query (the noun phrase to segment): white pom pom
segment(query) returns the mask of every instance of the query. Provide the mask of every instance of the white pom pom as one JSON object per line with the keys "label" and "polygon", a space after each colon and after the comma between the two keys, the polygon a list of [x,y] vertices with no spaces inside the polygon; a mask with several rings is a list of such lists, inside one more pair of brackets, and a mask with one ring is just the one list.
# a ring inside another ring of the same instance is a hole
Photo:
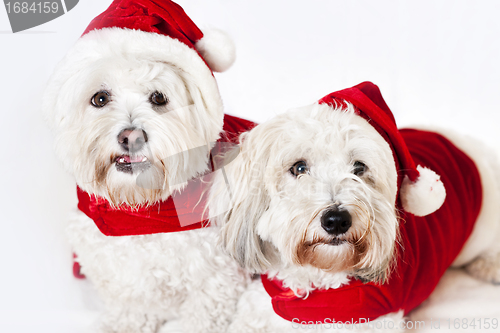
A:
{"label": "white pom pom", "polygon": [[446,195],[446,190],[438,175],[433,171],[420,165],[416,167],[420,174],[418,178],[415,182],[411,182],[406,175],[404,179],[400,191],[401,202],[404,210],[417,216],[423,216],[431,214],[440,208],[444,202]]}
{"label": "white pom pom", "polygon": [[203,30],[204,37],[195,43],[195,47],[204,59],[213,72],[223,72],[231,67],[234,62],[236,57],[235,46],[231,38],[224,32],[220,30],[211,28],[213,29]]}

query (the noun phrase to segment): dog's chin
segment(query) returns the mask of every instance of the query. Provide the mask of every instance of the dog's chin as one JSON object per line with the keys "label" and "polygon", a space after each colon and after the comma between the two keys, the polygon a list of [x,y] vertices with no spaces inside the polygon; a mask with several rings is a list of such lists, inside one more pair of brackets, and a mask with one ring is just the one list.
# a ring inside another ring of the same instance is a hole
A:
{"label": "dog's chin", "polygon": [[168,185],[166,169],[163,163],[159,162],[153,163],[148,157],[141,155],[118,155],[112,156],[108,161],[96,164],[94,178],[94,182],[79,182],[80,186],[87,192],[106,198],[112,206],[118,207],[122,205],[137,206],[149,205],[159,201],[167,199],[171,194],[172,189]]}

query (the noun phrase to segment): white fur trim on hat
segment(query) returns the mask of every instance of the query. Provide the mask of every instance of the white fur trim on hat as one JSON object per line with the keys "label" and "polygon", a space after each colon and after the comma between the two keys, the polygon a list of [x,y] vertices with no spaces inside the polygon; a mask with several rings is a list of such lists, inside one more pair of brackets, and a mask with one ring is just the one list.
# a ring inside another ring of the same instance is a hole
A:
{"label": "white fur trim on hat", "polygon": [[444,202],[446,195],[446,190],[439,176],[432,170],[418,165],[417,168],[420,174],[418,178],[415,182],[411,182],[406,175],[404,179],[400,191],[401,202],[404,210],[417,216],[425,216],[434,212],[440,208]]}
{"label": "white fur trim on hat", "polygon": [[212,28],[208,29],[204,29],[203,32],[204,36],[195,43],[195,47],[204,59],[213,72],[223,72],[230,68],[233,63],[234,63],[236,56],[235,46],[231,38],[224,32],[218,29]]}
{"label": "white fur trim on hat", "polygon": [[189,74],[200,90],[203,100],[212,119],[217,119],[222,129],[223,117],[223,106],[216,81],[212,73],[203,60],[196,51],[178,40],[164,35],[136,30],[117,28],[113,27],[99,30],[94,30],[81,37],[67,55],[65,61],[69,71],[74,70],[74,63],[84,58],[93,57],[97,58],[110,57],[128,57],[133,56],[135,57],[166,62],[175,66]]}

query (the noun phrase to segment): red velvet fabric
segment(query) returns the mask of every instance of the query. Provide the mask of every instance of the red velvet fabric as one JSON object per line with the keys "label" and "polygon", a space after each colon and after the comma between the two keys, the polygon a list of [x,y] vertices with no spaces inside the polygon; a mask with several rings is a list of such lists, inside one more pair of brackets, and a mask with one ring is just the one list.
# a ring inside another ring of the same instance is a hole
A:
{"label": "red velvet fabric", "polygon": [[74,252],[73,255],[73,276],[78,279],[84,279],[87,277],[81,273],[81,266],[77,260],[78,260],[77,256]]}
{"label": "red velvet fabric", "polygon": [[424,301],[432,292],[443,274],[457,256],[471,232],[480,210],[482,201],[482,189],[479,173],[473,161],[444,137],[435,133],[411,129],[404,129],[399,132],[416,164],[428,167],[440,175],[447,192],[445,201],[440,209],[426,217],[417,217],[405,212],[399,207],[401,220],[400,229],[402,244],[397,246],[397,264],[387,283],[381,285],[353,280],[349,284],[337,289],[321,290],[314,291],[305,299],[298,298],[288,289],[284,288],[278,280],[269,281],[266,276],[262,276],[263,285],[271,297],[275,313],[290,321],[296,318],[302,321],[322,321],[361,322],[375,319],[383,315],[403,309],[406,314]]}
{"label": "red velvet fabric", "polygon": [[[101,232],[108,236],[127,236],[181,231],[202,228],[208,221],[200,221],[205,204],[206,196],[202,196],[207,186],[199,179],[189,181],[186,188],[178,195],[148,207],[142,207],[134,209],[128,206],[123,206],[119,208],[114,208],[103,198],[88,194],[77,187],[78,202],[78,208],[94,221]],[[236,143],[239,134],[252,128],[255,124],[247,120],[231,116],[225,114],[223,130],[219,142],[231,142]],[[181,222],[186,220],[196,222],[187,224]]]}
{"label": "red velvet fabric", "polygon": [[193,45],[204,36],[201,31],[187,15],[181,7],[173,1],[165,0],[115,0],[107,9],[93,20],[86,29],[83,34],[84,35],[93,30],[107,28],[122,28],[138,30],[165,35],[178,40],[196,51]]}

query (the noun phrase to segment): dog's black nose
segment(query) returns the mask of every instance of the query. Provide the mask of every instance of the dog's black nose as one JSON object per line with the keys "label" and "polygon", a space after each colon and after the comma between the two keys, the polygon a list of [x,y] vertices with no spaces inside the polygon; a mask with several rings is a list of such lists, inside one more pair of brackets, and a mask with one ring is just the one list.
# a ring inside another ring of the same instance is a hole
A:
{"label": "dog's black nose", "polygon": [[148,140],[147,135],[145,131],[141,129],[130,128],[122,131],[118,136],[118,142],[122,148],[128,152],[136,152],[140,150]]}
{"label": "dog's black nose", "polygon": [[333,235],[339,235],[344,233],[348,231],[352,224],[352,220],[351,216],[347,210],[329,209],[323,213],[321,219],[321,223],[322,227],[328,234]]}

